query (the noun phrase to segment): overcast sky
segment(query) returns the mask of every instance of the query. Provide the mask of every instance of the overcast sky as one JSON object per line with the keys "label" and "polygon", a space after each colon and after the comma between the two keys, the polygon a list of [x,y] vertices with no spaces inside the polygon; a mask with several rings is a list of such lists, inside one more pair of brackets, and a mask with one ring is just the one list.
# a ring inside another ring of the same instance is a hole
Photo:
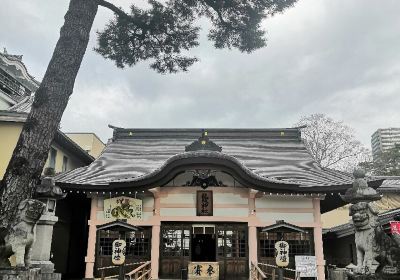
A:
{"label": "overcast sky", "polygon": [[[95,31],[101,29],[112,15],[110,11],[100,8],[96,18],[89,46],[76,81],[74,92],[62,120],[62,130],[66,132],[96,132],[105,142],[111,135],[112,131],[107,124],[124,127],[165,128],[170,127],[197,127],[204,128],[221,127],[250,128],[291,127],[301,116],[316,113],[323,113],[337,120],[341,120],[355,129],[357,137],[369,148],[371,134],[378,128],[400,126],[400,0],[299,0],[296,6],[282,14],[266,20],[264,25],[267,32],[268,46],[251,54],[242,54],[237,51],[217,50],[205,38],[206,31],[202,32],[201,46],[191,52],[201,60],[186,73],[161,75],[151,70],[146,63],[122,70],[115,67],[112,61],[105,60],[92,50],[96,43]],[[22,55],[29,72],[40,80],[45,71],[58,37],[68,5],[68,0],[2,0],[0,12],[0,47],[6,47],[9,53]],[[112,1],[120,6],[128,7],[129,0]]]}

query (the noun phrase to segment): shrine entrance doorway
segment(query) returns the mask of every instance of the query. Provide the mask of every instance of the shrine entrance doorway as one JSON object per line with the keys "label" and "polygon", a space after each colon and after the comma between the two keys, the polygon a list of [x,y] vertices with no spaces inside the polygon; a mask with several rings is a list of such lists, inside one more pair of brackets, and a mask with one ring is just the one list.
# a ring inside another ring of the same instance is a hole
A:
{"label": "shrine entrance doorway", "polygon": [[[181,279],[183,271],[187,270],[189,262],[218,262],[219,266],[219,280],[243,280],[249,278],[248,261],[248,228],[247,223],[224,223],[206,224],[180,223],[164,222],[161,225],[160,242],[160,256],[159,279]],[[198,249],[196,254],[196,248],[200,248],[200,252]]]}
{"label": "shrine entrance doorway", "polygon": [[217,260],[219,264],[220,275],[219,279],[230,280],[245,280],[249,279],[249,265],[248,230],[248,226],[244,223],[222,223],[216,225],[217,243]]}
{"label": "shrine entrance doorway", "polygon": [[215,225],[193,225],[192,243],[191,258],[191,262],[216,262],[216,248],[217,248],[216,244]]}

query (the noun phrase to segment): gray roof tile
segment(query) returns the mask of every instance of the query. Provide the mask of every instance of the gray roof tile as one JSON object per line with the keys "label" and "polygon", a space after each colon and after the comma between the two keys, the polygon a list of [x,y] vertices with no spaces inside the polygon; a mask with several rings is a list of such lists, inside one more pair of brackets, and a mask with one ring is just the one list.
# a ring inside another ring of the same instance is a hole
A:
{"label": "gray roof tile", "polygon": [[[298,128],[286,128],[282,129],[207,129],[210,140],[222,147],[222,153],[235,158],[246,168],[257,176],[274,181],[279,181],[285,184],[294,184],[304,187],[343,185],[350,185],[353,180],[352,175],[346,173],[320,167],[313,159],[306,149],[300,138],[300,132]],[[198,139],[202,132],[202,129],[127,129],[115,128],[113,140],[107,145],[102,155],[89,166],[77,169],[59,176],[56,180],[61,183],[87,185],[107,185],[112,182],[135,180],[156,171],[170,158],[185,153],[185,146]]]}

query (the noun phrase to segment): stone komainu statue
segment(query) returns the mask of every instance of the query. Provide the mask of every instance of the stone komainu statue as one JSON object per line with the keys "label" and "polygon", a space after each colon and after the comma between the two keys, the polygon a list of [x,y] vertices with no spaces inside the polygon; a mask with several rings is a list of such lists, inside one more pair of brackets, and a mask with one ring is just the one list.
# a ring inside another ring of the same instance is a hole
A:
{"label": "stone komainu statue", "polygon": [[355,271],[358,274],[374,274],[379,265],[378,259],[380,255],[380,245],[377,239],[376,233],[376,229],[378,225],[377,214],[379,213],[367,202],[359,202],[350,206],[350,215],[354,224],[355,232],[355,239],[357,254],[357,267]]}
{"label": "stone komainu statue", "polygon": [[10,265],[8,258],[14,254],[16,257],[16,265],[22,267],[24,266],[29,267],[31,254],[31,248],[35,239],[35,225],[40,218],[45,208],[45,204],[36,199],[26,199],[21,202],[18,207],[17,219],[12,226],[10,231],[3,233],[0,237],[0,267],[9,267]]}

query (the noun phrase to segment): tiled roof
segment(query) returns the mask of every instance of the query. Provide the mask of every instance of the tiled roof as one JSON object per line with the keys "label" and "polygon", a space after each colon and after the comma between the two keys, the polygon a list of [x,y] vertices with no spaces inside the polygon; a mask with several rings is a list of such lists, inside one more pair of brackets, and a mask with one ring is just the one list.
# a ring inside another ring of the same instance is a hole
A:
{"label": "tiled roof", "polygon": [[222,152],[185,152],[185,147],[198,139],[202,133],[202,129],[130,129],[114,128],[114,138],[106,147],[101,156],[88,166],[71,171],[57,177],[58,183],[66,185],[84,186],[101,186],[105,187],[111,184],[121,182],[136,182],[148,177],[159,174],[164,169],[168,168],[168,163],[190,158],[197,158],[206,157],[215,160],[226,160],[242,169],[243,172],[250,172],[253,176],[265,181],[265,187],[270,183],[290,184],[296,185],[299,191],[311,190],[316,187],[330,191],[332,186],[341,186],[343,190],[351,185],[353,181],[352,175],[320,167],[307,151],[300,137],[300,130],[296,128],[270,129],[207,129],[208,137],[216,144],[222,147]]}
{"label": "tiled roof", "polygon": [[25,65],[22,61],[22,55],[14,55],[8,54],[4,49],[4,53],[0,51],[0,65],[2,69],[11,75],[22,84],[33,92],[36,91],[40,84],[40,82],[35,79],[32,75],[28,73],[27,67]]}
{"label": "tiled roof", "polygon": [[381,193],[400,193],[400,176],[391,176],[387,177],[376,177],[384,180],[382,184],[378,189]]}

